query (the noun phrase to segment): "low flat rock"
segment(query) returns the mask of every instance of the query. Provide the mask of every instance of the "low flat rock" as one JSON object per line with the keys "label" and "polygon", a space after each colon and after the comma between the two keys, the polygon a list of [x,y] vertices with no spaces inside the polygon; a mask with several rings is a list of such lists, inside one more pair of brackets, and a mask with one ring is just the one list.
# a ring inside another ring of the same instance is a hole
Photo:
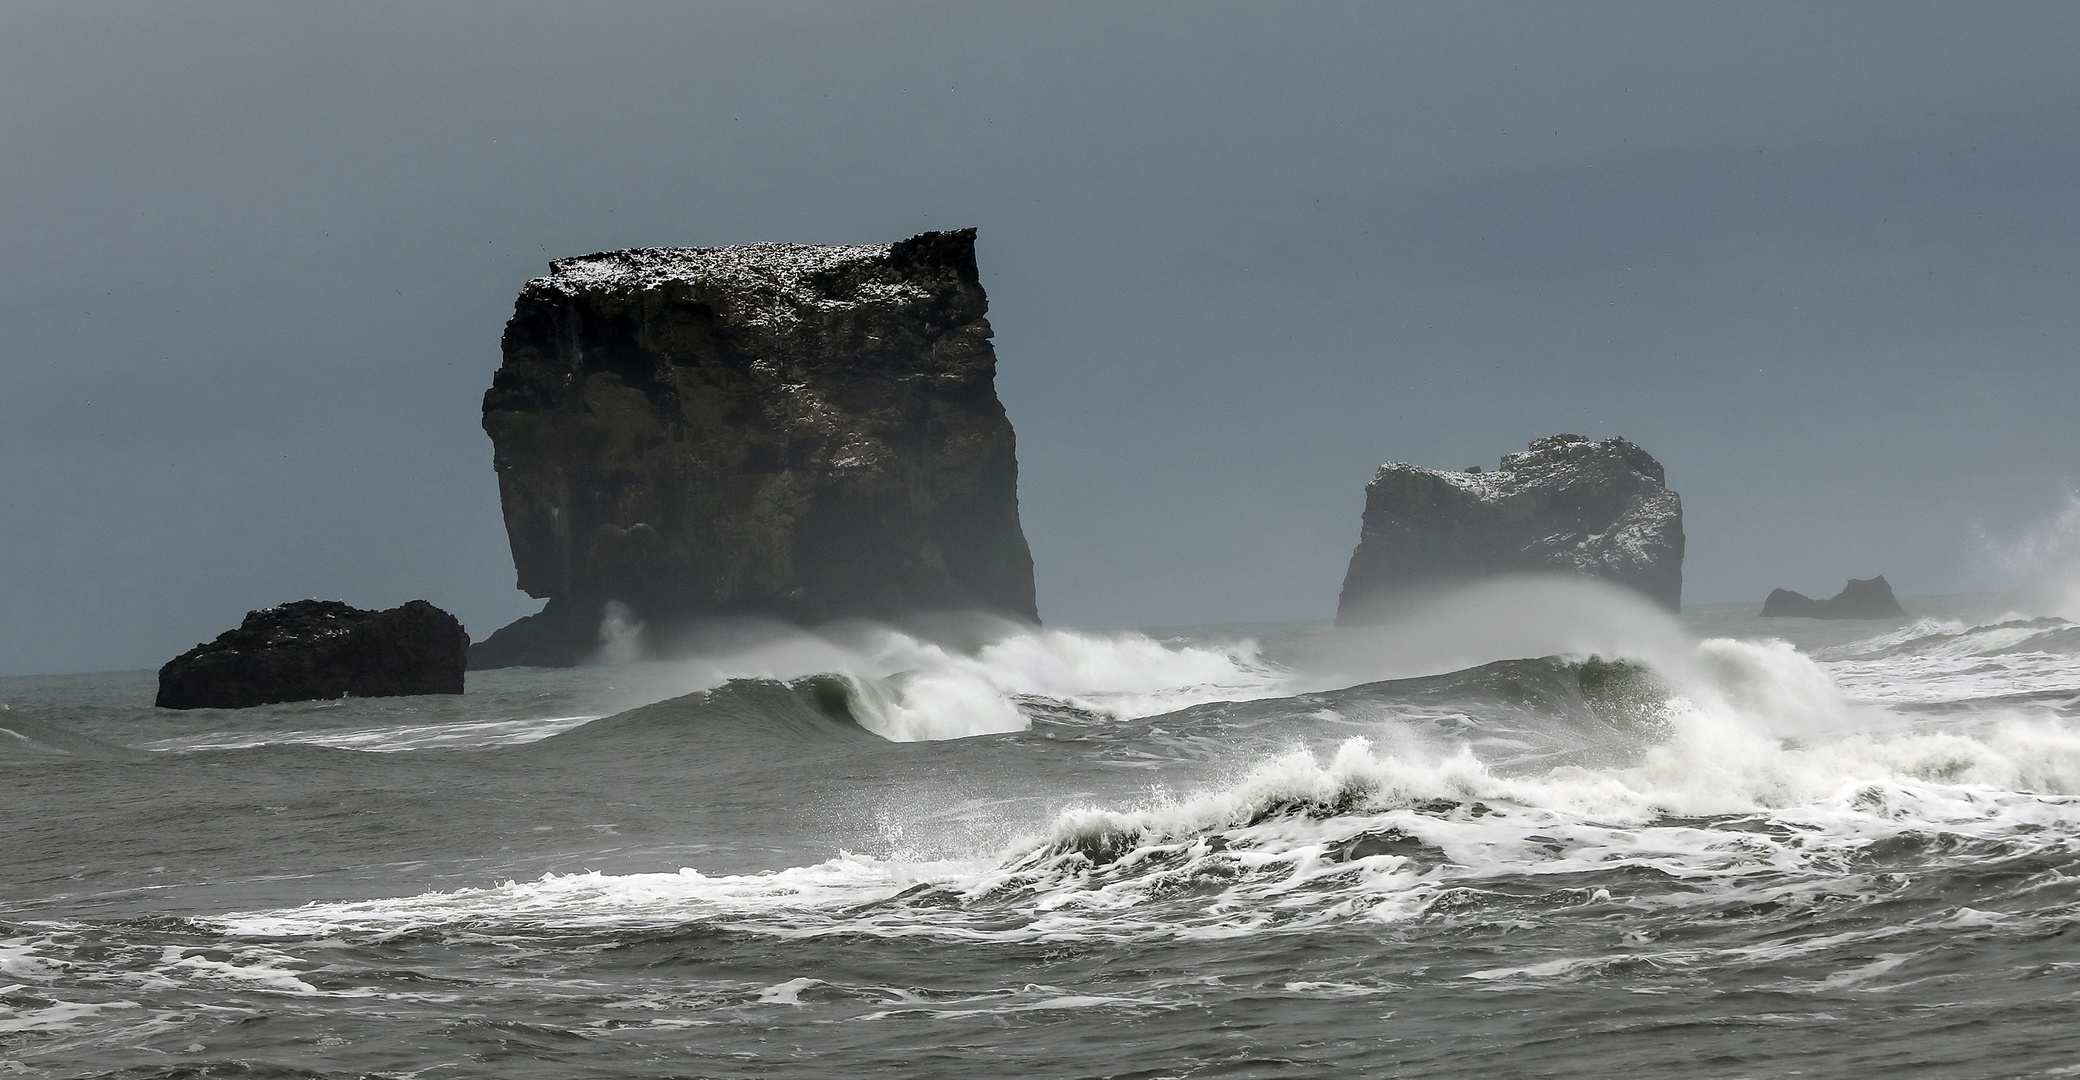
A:
{"label": "low flat rock", "polygon": [[1620,437],[1596,441],[1568,433],[1536,439],[1525,452],[1503,456],[1496,471],[1449,472],[1400,463],[1382,465],[1367,488],[1360,541],[1351,558],[1339,603],[1337,623],[1351,625],[1379,621],[1423,594],[1496,576],[1529,573],[1574,573],[1634,589],[1673,611],[1680,608],[1683,538],[1681,497],[1666,486],[1663,466],[1640,447]]}
{"label": "low flat rock", "polygon": [[462,693],[469,638],[458,619],[422,599],[383,611],[359,609],[338,601],[305,600],[249,612],[240,626],[175,658],[160,669],[156,705],[169,709],[239,708],[299,700]]}
{"label": "low flat rock", "polygon": [[1775,589],[1767,596],[1761,613],[1762,617],[1797,617],[1827,619],[1881,619],[1904,618],[1907,614],[1898,602],[1889,584],[1880,574],[1872,579],[1850,579],[1842,590],[1833,597],[1822,601],[1787,589]]}

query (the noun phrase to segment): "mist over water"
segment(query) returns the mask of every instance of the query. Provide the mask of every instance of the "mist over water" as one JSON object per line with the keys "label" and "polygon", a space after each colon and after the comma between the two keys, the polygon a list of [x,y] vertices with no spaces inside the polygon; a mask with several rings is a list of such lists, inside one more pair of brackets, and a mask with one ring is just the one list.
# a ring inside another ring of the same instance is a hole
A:
{"label": "mist over water", "polygon": [[1542,656],[1629,658],[1675,674],[1690,670],[1692,642],[1676,617],[1625,589],[1564,576],[1502,579],[1430,599],[1379,625],[1338,629],[1299,624],[1262,630],[1086,631],[1042,629],[984,615],[945,615],[906,629],[853,620],[809,631],[776,622],[745,619],[709,624],[673,647],[676,658],[657,658],[619,604],[602,621],[600,664],[622,668],[617,679],[637,697],[657,700],[714,688],[735,679],[795,680],[824,673],[847,677],[861,724],[891,741],[933,740],[1025,730],[1032,719],[1017,708],[1020,699],[1042,699],[1110,718],[1134,718],[1212,701],[1248,700],[1461,670],[1497,660]]}
{"label": "mist over water", "polygon": [[[1880,624],[1757,619],[1748,608],[1701,608],[1676,617],[1626,593],[1578,581],[1526,577],[1438,597],[1374,628],[1298,624],[1094,633],[961,618],[910,626],[716,624],[673,657],[643,659],[640,629],[608,620],[599,666],[474,672],[464,698],[353,700],[168,717],[144,707],[146,681],[117,675],[0,682],[11,875],[0,886],[0,1059],[38,1076],[726,1075],[1188,1075],[1691,1076],[1707,1060],[1734,1074],[2018,1076],[2080,1064],[2063,1003],[2080,993],[2080,966],[2061,944],[2080,910],[2080,627],[2057,617],[1970,618],[1981,600]],[[36,810],[74,807],[61,829]]]}
{"label": "mist over water", "polygon": [[1386,622],[1316,636],[1298,661],[1324,686],[1439,673],[1467,668],[1495,660],[1552,655],[1625,657],[1672,669],[1688,664],[1690,638],[1677,618],[1634,592],[1599,582],[1574,577],[1526,575],[1492,580],[1415,603]]}
{"label": "mist over water", "polygon": [[1978,543],[1999,587],[2019,600],[2033,614],[2080,619],[2080,493],[2066,491],[2061,506],[2009,537],[1979,533]]}

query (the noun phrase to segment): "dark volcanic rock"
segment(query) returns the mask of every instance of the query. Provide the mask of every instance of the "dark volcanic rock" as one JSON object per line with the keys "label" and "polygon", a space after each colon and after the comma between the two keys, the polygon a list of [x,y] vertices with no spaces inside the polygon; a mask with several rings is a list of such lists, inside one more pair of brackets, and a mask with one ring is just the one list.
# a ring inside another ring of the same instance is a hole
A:
{"label": "dark volcanic rock", "polygon": [[925,234],[888,246],[760,244],[724,248],[631,250],[555,261],[550,276],[527,283],[503,337],[503,359],[483,405],[520,589],[549,601],[543,612],[507,626],[472,650],[473,666],[576,664],[598,648],[602,611],[617,600],[655,638],[700,618],[730,615],[768,616],[806,624],[847,617],[892,618],[932,611],[978,610],[1037,622],[1031,557],[1018,519],[1013,431],[994,390],[995,359],[971,230]]}
{"label": "dark volcanic rock", "polygon": [[1850,579],[1842,591],[1830,599],[1820,600],[1782,588],[1774,590],[1767,596],[1761,613],[1762,617],[1799,617],[1829,619],[1867,619],[1904,618],[1906,613],[1897,601],[1886,579],[1881,575],[1868,580]]}
{"label": "dark volcanic rock", "polygon": [[1384,464],[1367,487],[1360,542],[1351,558],[1339,603],[1337,622],[1346,626],[1379,620],[1421,594],[1491,576],[1535,572],[1575,573],[1631,587],[1673,610],[1680,608],[1683,539],[1681,498],[1665,486],[1663,467],[1642,449],[1620,437],[1597,442],[1566,433],[1533,441],[1526,452],[1503,456],[1497,471],[1446,472],[1397,463]]}
{"label": "dark volcanic rock", "polygon": [[358,609],[337,601],[304,600],[248,613],[240,626],[171,660],[160,669],[156,705],[167,708],[237,708],[296,700],[463,693],[468,636],[455,617],[421,599],[384,611]]}

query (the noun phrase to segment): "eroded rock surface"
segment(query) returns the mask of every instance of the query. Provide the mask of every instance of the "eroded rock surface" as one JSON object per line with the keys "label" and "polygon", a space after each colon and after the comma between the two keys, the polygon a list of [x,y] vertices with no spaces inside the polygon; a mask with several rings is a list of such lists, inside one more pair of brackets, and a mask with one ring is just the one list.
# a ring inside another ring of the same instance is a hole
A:
{"label": "eroded rock surface", "polygon": [[545,610],[499,631],[472,651],[473,666],[576,664],[598,649],[602,613],[614,604],[655,643],[702,617],[752,615],[808,624],[848,617],[887,619],[925,612],[975,610],[1037,622],[1031,557],[1018,519],[1014,433],[994,390],[995,358],[971,230],[927,233],[889,246],[762,244],[706,249],[643,249],[564,259],[523,289],[503,338],[504,358],[483,405],[520,589],[549,601]]}
{"label": "eroded rock surface", "polygon": [[240,626],[175,658],[160,669],[156,705],[167,708],[238,708],[298,700],[462,693],[469,638],[457,618],[421,599],[384,611],[359,609],[338,601],[305,600],[249,612]]}
{"label": "eroded rock surface", "polygon": [[1762,617],[1800,617],[1826,619],[1868,619],[1905,618],[1906,614],[1885,578],[1881,574],[1871,579],[1850,579],[1842,590],[1833,597],[1822,601],[1787,589],[1775,589],[1767,596],[1761,613]]}
{"label": "eroded rock surface", "polygon": [[1679,609],[1684,538],[1680,495],[1666,487],[1663,467],[1644,450],[1621,437],[1597,441],[1563,433],[1537,440],[1524,452],[1504,456],[1495,471],[1448,472],[1399,463],[1383,464],[1367,487],[1360,541],[1350,562],[1339,603],[1337,622],[1347,625],[1375,622],[1429,593],[1490,577],[1519,573],[1554,572],[1578,574],[1632,588],[1672,610]]}

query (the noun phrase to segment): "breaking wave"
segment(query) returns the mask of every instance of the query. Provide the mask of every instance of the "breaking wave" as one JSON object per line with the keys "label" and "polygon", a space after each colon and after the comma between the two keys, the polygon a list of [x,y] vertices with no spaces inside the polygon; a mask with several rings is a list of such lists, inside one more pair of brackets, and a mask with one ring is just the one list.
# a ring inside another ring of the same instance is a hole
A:
{"label": "breaking wave", "polygon": [[[221,919],[227,933],[259,937],[320,937],[342,933],[389,935],[439,927],[497,934],[696,924],[788,937],[849,933],[1001,940],[1250,933],[1344,919],[1399,920],[1452,917],[1496,892],[1580,904],[1580,878],[1636,907],[1712,905],[1755,891],[1809,895],[1898,845],[1970,859],[2006,858],[2060,844],[2080,830],[2080,729],[2063,719],[2003,713],[1943,727],[1872,723],[1871,710],[1842,695],[1825,669],[1781,642],[1702,641],[1685,680],[1668,682],[1635,734],[1651,735],[1627,764],[1515,769],[1482,759],[1470,746],[1384,746],[1368,736],[1275,754],[1189,793],[1151,790],[1138,802],[1068,806],[1005,850],[934,862],[848,853],[818,864],[762,874],[575,874],[390,900],[318,905]],[[816,711],[816,685],[745,684],[726,691],[765,710],[776,694]]]}
{"label": "breaking wave", "polygon": [[632,665],[623,677],[652,699],[697,697],[734,683],[753,681],[792,683],[811,678],[837,678],[849,685],[847,718],[884,739],[900,742],[947,739],[1024,730],[1032,721],[1019,705],[1026,699],[1044,700],[1096,715],[1124,718],[1164,713],[1201,702],[1275,696],[1290,691],[1293,673],[1266,659],[1253,639],[1212,645],[1162,641],[1137,632],[1091,633],[1004,626],[974,649],[962,649],[881,625],[851,624],[812,634],[792,630],[710,657]]}
{"label": "breaking wave", "polygon": [[[0,927],[0,1069],[176,1075],[388,1075],[429,1048],[500,1071],[583,1072],[616,1048],[687,1075],[735,1075],[760,1065],[776,1016],[873,1047],[874,1063],[911,1062],[921,1019],[965,1047],[1030,1035],[1032,1073],[1050,1071],[1086,1016],[1104,1024],[1187,1021],[1159,1037],[1205,1041],[1204,1018],[1389,1033],[1315,1072],[1359,1073],[1421,1040],[1437,1051],[1403,1070],[1509,1076],[1510,1054],[1468,1058],[1467,1015],[1549,1015],[1562,994],[1574,1010],[1526,1036],[1532,1047],[1579,1035],[1568,1015],[1597,1015],[1638,1033],[1633,1061],[1575,1070],[1654,1074],[1670,1025],[1723,1034],[1727,1053],[1796,1028],[1726,1011],[1728,1001],[1794,1002],[1816,1032],[1846,1010],[1943,1009],[1942,1075],[1971,1075],[1999,1046],[1953,1046],[1957,1030],[2002,1031],[2033,1007],[2053,1033],[2074,975],[2044,958],[2080,907],[2080,655],[2063,620],[1930,621],[1808,655],[1779,640],[1690,639],[1634,602],[1548,584],[1451,600],[1413,624],[1338,635],[1324,628],[1257,627],[1258,640],[1008,630],[939,644],[910,633],[861,626],[773,636],[699,660],[498,675],[458,702],[331,703],[209,718],[233,730],[200,737],[171,718],[129,718],[94,730],[181,739],[130,764],[67,759],[130,752],[0,717],[0,766],[33,795],[97,779],[100,805],[24,831],[25,865],[62,905],[16,907]],[[64,842],[81,819],[119,844],[109,877],[81,881]],[[128,855],[149,828],[195,855],[200,873]],[[376,850],[427,861],[304,874]],[[1845,628],[1769,623],[1753,629],[1837,643]],[[2001,1075],[2043,1074],[2067,1059],[2003,1060]],[[1842,1075],[1887,1071],[1869,1056],[1832,1062]],[[345,749],[448,749],[451,756],[354,754]],[[1810,1055],[1782,1044],[1760,1073]],[[227,861],[220,836],[251,848]]]}
{"label": "breaking wave", "polygon": [[1976,626],[1960,620],[1923,619],[1892,633],[1814,652],[1852,699],[1893,708],[1946,707],[2055,700],[2080,701],[2080,672],[2075,671],[2075,659],[2080,656],[2080,626],[2061,618],[2011,619]]}

